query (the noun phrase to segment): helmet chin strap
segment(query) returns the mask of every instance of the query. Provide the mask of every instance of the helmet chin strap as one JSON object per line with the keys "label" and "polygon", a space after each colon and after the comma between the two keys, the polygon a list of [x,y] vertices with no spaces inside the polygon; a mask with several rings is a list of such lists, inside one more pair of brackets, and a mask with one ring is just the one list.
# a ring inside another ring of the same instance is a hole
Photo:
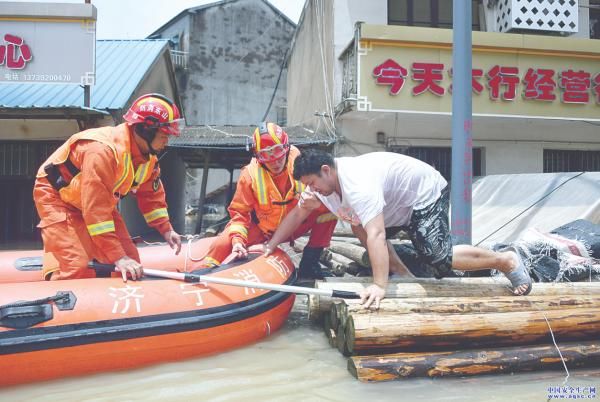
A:
{"label": "helmet chin strap", "polygon": [[153,155],[157,155],[158,153],[152,146],[152,142],[154,139],[158,130],[157,128],[153,128],[147,127],[143,124],[136,124],[135,127],[135,131],[141,138],[145,140],[147,144],[149,149],[149,153]]}

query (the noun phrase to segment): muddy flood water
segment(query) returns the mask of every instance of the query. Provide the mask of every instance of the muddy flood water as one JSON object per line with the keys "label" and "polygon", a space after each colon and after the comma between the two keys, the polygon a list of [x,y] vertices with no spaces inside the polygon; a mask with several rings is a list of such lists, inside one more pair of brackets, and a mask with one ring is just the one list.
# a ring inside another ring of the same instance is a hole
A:
{"label": "muddy flood water", "polygon": [[[297,304],[284,327],[261,342],[244,348],[213,356],[163,364],[136,370],[95,375],[0,389],[0,401],[253,401],[417,401],[547,401],[551,395],[548,388],[562,386],[580,390],[594,388],[596,397],[585,400],[599,400],[600,370],[571,370],[569,380],[565,383],[566,371],[550,371],[534,373],[451,379],[413,379],[382,383],[361,383],[351,376],[346,368],[346,360],[337,350],[330,347],[322,330],[307,319],[305,306],[305,296],[298,296]],[[573,399],[565,389],[565,399]]]}

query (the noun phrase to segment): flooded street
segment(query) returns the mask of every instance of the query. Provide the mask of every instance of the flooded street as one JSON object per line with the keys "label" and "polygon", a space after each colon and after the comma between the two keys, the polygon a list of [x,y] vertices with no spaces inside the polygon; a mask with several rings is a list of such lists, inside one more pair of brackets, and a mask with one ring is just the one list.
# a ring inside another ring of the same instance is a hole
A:
{"label": "flooded street", "polygon": [[[249,347],[209,357],[159,365],[131,371],[96,375],[21,386],[0,390],[0,401],[157,401],[161,400],[180,401],[369,401],[379,402],[405,400],[468,401],[548,401],[548,388],[563,385],[565,373],[561,371],[455,379],[414,379],[383,383],[362,383],[353,378],[346,369],[346,360],[337,350],[330,347],[321,329],[308,321],[305,312],[295,308],[283,329],[265,340]],[[600,387],[600,369],[572,371],[566,386],[577,387]]]}

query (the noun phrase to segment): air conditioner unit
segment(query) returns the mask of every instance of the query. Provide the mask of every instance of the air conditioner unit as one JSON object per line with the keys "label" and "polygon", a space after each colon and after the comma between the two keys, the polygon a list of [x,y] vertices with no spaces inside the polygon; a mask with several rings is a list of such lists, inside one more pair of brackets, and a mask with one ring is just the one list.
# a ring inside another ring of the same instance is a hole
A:
{"label": "air conditioner unit", "polygon": [[578,22],[579,0],[497,0],[495,8],[496,21],[499,32],[508,32],[516,30],[525,30],[544,31],[568,33],[569,34],[578,32]]}

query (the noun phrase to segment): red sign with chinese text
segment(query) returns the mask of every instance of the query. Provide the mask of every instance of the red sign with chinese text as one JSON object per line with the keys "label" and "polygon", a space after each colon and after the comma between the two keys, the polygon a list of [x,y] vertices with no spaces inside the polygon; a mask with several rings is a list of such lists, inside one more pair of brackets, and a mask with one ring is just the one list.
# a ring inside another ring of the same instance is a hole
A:
{"label": "red sign with chinese text", "polygon": [[[580,70],[576,71],[570,69],[557,72],[551,69],[532,67],[527,69],[521,79],[518,67],[495,65],[485,72],[481,69],[473,68],[472,73],[472,91],[479,96],[487,86],[491,101],[515,101],[520,85],[522,85],[521,94],[525,100],[551,102],[557,98],[557,92],[562,103],[585,104],[589,103],[592,96],[596,103],[600,105],[600,72],[593,75],[589,72]],[[407,69],[392,59],[388,59],[383,63],[375,67],[373,71],[377,84],[390,86],[389,94],[398,95],[408,79],[414,80],[414,85],[411,89],[412,96],[419,96],[426,92],[439,96],[444,96],[447,90],[442,86],[444,63],[413,62],[410,69],[410,78]],[[485,87],[481,80],[487,80]],[[448,74],[452,77],[451,67]],[[451,84],[448,92],[452,92]]]}
{"label": "red sign with chinese text", "polygon": [[23,69],[33,56],[30,47],[26,44],[24,42],[22,38],[18,36],[10,34],[4,34],[4,44],[0,45],[0,65],[6,64],[7,69]]}

